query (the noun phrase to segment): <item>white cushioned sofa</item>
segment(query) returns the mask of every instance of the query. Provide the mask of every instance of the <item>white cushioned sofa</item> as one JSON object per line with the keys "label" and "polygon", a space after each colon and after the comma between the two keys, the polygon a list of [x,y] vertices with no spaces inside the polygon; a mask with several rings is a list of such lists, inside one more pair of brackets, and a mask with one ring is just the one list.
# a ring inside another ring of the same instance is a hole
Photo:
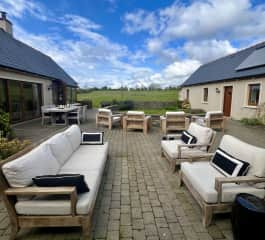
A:
{"label": "white cushioned sofa", "polygon": [[219,148],[223,150],[229,155],[251,164],[246,176],[225,176],[213,166],[213,164],[209,161],[181,162],[180,181],[180,185],[183,181],[201,207],[203,211],[203,222],[206,227],[211,223],[212,215],[216,213],[231,212],[231,205],[238,193],[247,193],[255,195],[261,198],[265,198],[265,149],[250,145],[230,135],[224,135],[221,141]]}
{"label": "white cushioned sofa", "polygon": [[[13,160],[9,160],[1,164],[1,191],[10,216],[12,229],[11,234],[11,239],[15,237],[20,227],[63,226],[82,226],[84,236],[88,236],[90,232],[91,218],[97,195],[100,185],[108,154],[108,143],[97,145],[81,145],[81,133],[80,129],[77,125],[73,125],[64,131],[55,135],[25,154]],[[75,173],[84,175],[85,181],[91,191],[85,193],[77,194],[75,187],[36,187],[32,186],[32,178],[42,175],[69,174]]]}

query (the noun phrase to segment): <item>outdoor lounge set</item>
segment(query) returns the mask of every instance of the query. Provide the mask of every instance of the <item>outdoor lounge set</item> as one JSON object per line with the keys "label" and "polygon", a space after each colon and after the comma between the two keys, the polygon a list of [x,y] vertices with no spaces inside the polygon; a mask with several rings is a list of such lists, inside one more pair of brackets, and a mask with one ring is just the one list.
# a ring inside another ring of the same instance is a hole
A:
{"label": "outdoor lounge set", "polygon": [[55,135],[22,156],[16,156],[1,163],[1,171],[0,175],[1,187],[1,192],[11,221],[11,235],[10,239],[14,239],[19,229],[27,227],[54,227],[81,226],[83,230],[83,235],[88,236],[90,232],[92,214],[108,154],[108,143],[103,143],[102,133],[81,133],[80,129],[77,125],[73,125],[64,131]]}
{"label": "outdoor lounge set", "polygon": [[212,145],[215,138],[216,133],[210,128],[202,126],[196,123],[191,123],[187,131],[183,131],[183,133],[178,135],[169,135],[161,141],[161,145],[162,155],[169,161],[172,171],[175,171],[176,166],[180,167],[179,176],[179,184],[184,183],[200,206],[203,212],[203,222],[204,226],[208,226],[211,222],[213,213],[223,213],[231,211],[232,204],[237,194],[242,193],[246,193],[254,195],[263,199],[265,196],[265,149],[253,146],[242,141],[230,135],[224,135],[218,148],[214,153],[208,153],[209,149]]}

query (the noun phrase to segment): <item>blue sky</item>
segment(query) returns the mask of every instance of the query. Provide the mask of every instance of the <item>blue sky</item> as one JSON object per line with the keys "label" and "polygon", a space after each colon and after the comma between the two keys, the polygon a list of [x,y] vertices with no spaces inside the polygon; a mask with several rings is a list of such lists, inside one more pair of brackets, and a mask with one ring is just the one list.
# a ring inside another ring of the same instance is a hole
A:
{"label": "blue sky", "polygon": [[15,37],[50,56],[56,61],[78,82],[80,87],[98,87],[107,86],[115,88],[122,86],[135,87],[147,86],[153,83],[159,84],[164,87],[179,85],[193,73],[200,65],[264,40],[265,32],[265,2],[258,0],[199,0],[195,1],[149,0],[55,0],[0,0],[0,9],[8,12],[8,17],[13,23]]}

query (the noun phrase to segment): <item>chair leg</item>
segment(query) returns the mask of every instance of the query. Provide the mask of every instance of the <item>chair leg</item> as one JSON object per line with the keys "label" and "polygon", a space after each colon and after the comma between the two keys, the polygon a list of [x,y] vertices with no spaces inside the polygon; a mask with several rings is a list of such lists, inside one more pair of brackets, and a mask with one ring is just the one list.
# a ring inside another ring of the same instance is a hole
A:
{"label": "chair leg", "polygon": [[172,173],[174,173],[176,169],[176,159],[170,159],[170,168]]}
{"label": "chair leg", "polygon": [[11,229],[10,233],[9,240],[15,240],[16,238],[16,236],[19,230],[19,228],[16,223],[15,225],[11,224],[11,225]]}
{"label": "chair leg", "polygon": [[183,183],[182,178],[182,172],[180,169],[179,174],[178,183],[178,187],[181,187]]}
{"label": "chair leg", "polygon": [[90,239],[91,225],[91,217],[88,217],[88,218],[82,221],[82,239],[86,240],[87,238],[87,240]]}
{"label": "chair leg", "polygon": [[211,206],[204,206],[203,209],[203,223],[204,227],[208,227],[211,224],[212,218],[213,213],[212,208]]}

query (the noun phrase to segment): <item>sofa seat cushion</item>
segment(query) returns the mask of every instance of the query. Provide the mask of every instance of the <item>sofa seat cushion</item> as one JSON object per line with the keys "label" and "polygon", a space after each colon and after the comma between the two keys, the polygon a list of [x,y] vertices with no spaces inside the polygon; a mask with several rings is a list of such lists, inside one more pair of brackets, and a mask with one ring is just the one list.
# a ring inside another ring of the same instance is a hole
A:
{"label": "sofa seat cushion", "polygon": [[42,175],[55,174],[59,171],[60,165],[56,159],[52,154],[49,146],[44,143],[22,156],[18,158],[3,165],[2,169],[5,176],[7,180],[11,187],[24,187],[28,186],[32,184],[32,178],[38,175]]}
{"label": "sofa seat cushion", "polygon": [[73,151],[75,151],[80,146],[81,142],[81,131],[78,125],[73,125],[70,127],[65,131],[64,132],[65,135],[71,144]]}
{"label": "sofa seat cushion", "polygon": [[105,162],[107,158],[108,152],[108,144],[107,142],[102,145],[80,145],[80,146],[77,151],[74,152],[69,159],[62,167],[60,172],[67,171],[71,171],[73,170],[78,172],[83,170],[87,171],[92,170],[100,170],[104,168]]}
{"label": "sofa seat cushion", "polygon": [[45,142],[50,146],[52,153],[57,160],[61,166],[66,162],[73,152],[73,149],[71,143],[63,132],[55,135]]}
{"label": "sofa seat cushion", "polygon": [[[180,140],[162,140],[161,143],[162,150],[167,153],[168,156],[172,158],[177,158],[178,156],[178,150],[177,145],[180,144],[186,144]],[[182,149],[181,147],[181,158],[188,158],[192,156],[193,157],[205,155],[205,151],[200,150],[196,148],[183,147]]]}
{"label": "sofa seat cushion", "polygon": [[142,111],[129,111],[128,110],[127,115],[144,115],[144,112]]}
{"label": "sofa seat cushion", "polygon": [[[71,215],[70,204],[69,196],[50,196],[48,197],[36,197],[30,200],[19,200],[15,205],[16,212],[21,215]],[[97,194],[101,181],[103,171],[94,170],[92,171],[74,171],[68,172],[64,171],[63,173],[79,173],[85,175],[85,180],[90,190],[89,192],[78,194],[78,199],[76,207],[76,213],[81,215],[82,214],[88,214],[90,210],[93,206],[96,199]]]}
{"label": "sofa seat cushion", "polygon": [[[217,203],[218,195],[217,197],[217,192],[215,189],[215,178],[220,177],[225,177],[221,173],[211,166],[209,162],[195,162],[193,163],[185,162],[181,164],[181,169],[182,173],[188,180],[193,187],[200,195],[205,202],[210,203]],[[235,196],[239,193],[247,193],[255,195],[264,199],[265,193],[264,189],[258,189],[248,185],[244,184],[239,184],[230,183],[228,184],[224,184],[223,187],[222,202],[234,202]]]}

